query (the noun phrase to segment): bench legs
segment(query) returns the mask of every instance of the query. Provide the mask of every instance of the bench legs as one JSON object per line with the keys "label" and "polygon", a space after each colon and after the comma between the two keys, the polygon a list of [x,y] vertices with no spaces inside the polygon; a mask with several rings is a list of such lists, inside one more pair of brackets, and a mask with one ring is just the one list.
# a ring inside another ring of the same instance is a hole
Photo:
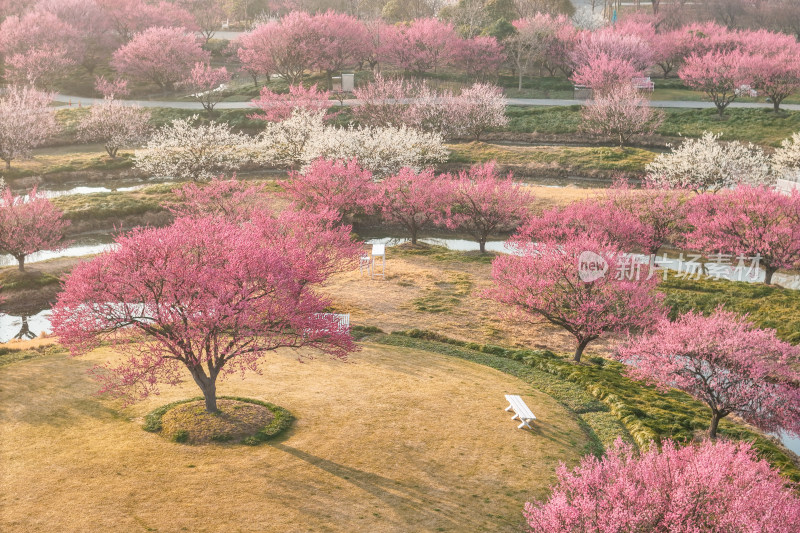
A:
{"label": "bench legs", "polygon": [[[511,420],[521,420],[521,424],[517,427],[520,429],[524,428],[522,427],[527,427],[527,428],[532,430],[531,426],[529,425],[530,419],[523,419],[519,417],[519,415],[515,413]],[[511,403],[505,410],[505,411],[509,411],[513,409]]]}

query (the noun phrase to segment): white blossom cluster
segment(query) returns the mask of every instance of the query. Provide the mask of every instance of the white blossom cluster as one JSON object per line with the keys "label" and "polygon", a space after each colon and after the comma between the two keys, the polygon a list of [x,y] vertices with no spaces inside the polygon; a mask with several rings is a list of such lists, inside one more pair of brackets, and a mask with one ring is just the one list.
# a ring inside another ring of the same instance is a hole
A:
{"label": "white blossom cluster", "polygon": [[172,178],[178,180],[208,180],[226,171],[235,171],[249,162],[252,139],[246,135],[232,132],[228,125],[214,122],[196,125],[199,116],[195,115],[190,118],[176,120],[156,132],[150,139],[143,150],[136,150],[134,159],[136,167],[151,176]]}
{"label": "white blossom cluster", "polygon": [[148,124],[150,113],[138,106],[132,106],[124,105],[108,97],[103,103],[92,105],[89,111],[80,121],[78,125],[78,136],[80,140],[92,142],[96,141],[103,142],[106,151],[115,158],[119,149],[132,147],[144,141],[149,128]]}
{"label": "white blossom cluster", "polygon": [[659,155],[646,168],[650,181],[672,187],[680,187],[698,191],[714,191],[742,184],[755,185],[773,185],[775,180],[770,159],[759,147],[752,144],[745,145],[736,141],[725,143],[718,142],[720,135],[707,132],[699,139],[687,139],[678,148],[672,147],[671,152]]}
{"label": "white blossom cluster", "polygon": [[322,113],[313,113],[297,109],[291,117],[283,122],[270,123],[254,144],[256,160],[264,164],[288,166],[296,168],[306,166],[319,157],[346,160],[357,158],[362,167],[371,171],[378,177],[389,175],[404,167],[420,169],[433,164],[445,161],[448,153],[440,134],[420,131],[406,126],[362,127],[351,127],[344,128],[324,125]]}
{"label": "white blossom cluster", "polygon": [[774,170],[780,175],[796,181],[800,181],[800,132],[792,134],[791,139],[782,140],[781,147],[776,150],[772,157],[772,162]]}

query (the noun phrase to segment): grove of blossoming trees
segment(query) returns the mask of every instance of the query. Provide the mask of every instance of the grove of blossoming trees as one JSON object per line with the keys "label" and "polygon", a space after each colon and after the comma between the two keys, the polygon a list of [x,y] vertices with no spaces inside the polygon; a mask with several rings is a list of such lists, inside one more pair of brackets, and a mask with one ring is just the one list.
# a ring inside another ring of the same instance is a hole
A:
{"label": "grove of blossoming trees", "polygon": [[[639,184],[621,179],[603,191],[559,191],[557,203],[543,189],[535,196],[498,163],[462,164],[457,148],[484,148],[486,142],[525,140],[501,83],[525,87],[525,76],[547,73],[590,88],[593,97],[582,106],[579,131],[620,146],[600,149],[618,155],[635,139],[650,138],[670,115],[654,110],[632,80],[659,72],[679,86],[703,92],[721,115],[750,86],[772,101],[763,114],[792,124],[780,106],[800,90],[800,46],[792,35],[705,22],[677,23],[668,18],[633,15],[610,24],[586,11],[573,19],[544,8],[547,2],[490,2],[477,7],[498,16],[490,27],[446,15],[470,6],[420,10],[417,17],[394,24],[368,19],[356,4],[351,15],[295,2],[274,4],[227,47],[212,38],[228,11],[254,15],[248,2],[128,0],[45,0],[12,6],[0,22],[0,57],[7,86],[0,93],[0,157],[7,165],[30,156],[66,124],[62,137],[102,144],[99,160],[124,167],[120,149],[138,147],[131,165],[145,177],[185,181],[161,206],[167,225],[120,231],[110,251],[76,261],[51,314],[55,336],[77,356],[110,341],[118,361],[93,369],[105,392],[134,402],[191,378],[203,394],[206,412],[217,414],[217,382],[232,373],[274,371],[262,361],[276,350],[302,348],[298,357],[311,358],[310,347],[341,361],[360,347],[330,313],[364,251],[356,233],[399,229],[417,247],[430,230],[458,232],[478,243],[469,274],[483,285],[473,294],[512,330],[519,324],[542,324],[572,339],[546,338],[547,348],[575,347],[551,359],[598,382],[586,387],[598,404],[612,405],[601,382],[612,375],[633,390],[701,406],[671,388],[683,391],[708,407],[710,424],[676,444],[665,430],[649,448],[636,436],[640,451],[617,441],[603,457],[587,456],[573,472],[562,467],[548,497],[525,506],[524,519],[532,531],[626,533],[630,531],[794,531],[800,512],[796,491],[747,445],[726,440],[739,419],[764,432],[800,434],[800,350],[776,331],[756,327],[749,318],[722,307],[707,315],[696,309],[671,320],[668,276],[655,255],[666,250],[698,252],[703,257],[758,258],[767,286],[782,278],[774,273],[800,269],[800,194],[771,188],[776,179],[800,174],[800,132],[774,151],[707,132],[653,156]],[[33,176],[36,161],[7,172],[16,194],[0,180],[0,254],[11,254],[23,272],[28,254],[64,246],[68,221],[77,219],[73,198],[50,200],[28,184],[60,178]],[[97,80],[95,91],[104,97],[86,109],[55,111],[51,95],[33,87],[63,90],[76,72]],[[208,120],[180,112],[147,111],[122,98],[156,88],[167,98],[195,99],[208,112]],[[358,70],[354,102],[332,88],[335,73]],[[213,112],[228,95],[252,107],[243,113]],[[487,255],[488,240],[508,236],[503,254]],[[393,281],[394,273],[379,284],[357,279],[376,293]],[[387,21],[405,9],[396,1],[384,11]],[[585,357],[588,348],[617,361]],[[623,419],[614,406],[602,415]],[[253,182],[234,179],[244,169]],[[757,286],[764,294],[783,289]],[[523,437],[536,445],[537,432]]]}

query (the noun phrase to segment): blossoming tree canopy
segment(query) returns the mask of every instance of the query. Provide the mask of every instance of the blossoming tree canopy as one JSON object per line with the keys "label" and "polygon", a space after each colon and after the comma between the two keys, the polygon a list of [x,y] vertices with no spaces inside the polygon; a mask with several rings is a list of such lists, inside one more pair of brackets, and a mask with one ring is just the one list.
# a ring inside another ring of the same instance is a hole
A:
{"label": "blossoming tree canopy", "polygon": [[20,272],[24,270],[25,257],[40,250],[51,249],[60,249],[65,245],[63,233],[65,228],[69,225],[69,221],[63,219],[63,213],[52,204],[48,198],[39,194],[35,187],[25,196],[14,196],[10,188],[5,187],[0,196],[0,253],[11,254],[18,262]]}
{"label": "blossoming tree canopy", "polygon": [[686,391],[710,406],[712,415],[709,433],[712,439],[716,437],[719,420],[730,414],[734,414],[765,431],[783,430],[800,435],[800,373],[792,367],[800,358],[800,349],[778,339],[774,331],[755,328],[746,318],[720,308],[708,317],[691,312],[672,322],[663,320],[652,333],[635,339],[619,350],[618,357],[631,365],[629,373],[634,377],[655,383],[666,390],[671,387]]}
{"label": "blossoming tree canopy", "polygon": [[511,174],[501,176],[494,161],[487,163],[473,166],[467,172],[462,171],[455,179],[454,190],[455,211],[450,218],[451,225],[462,229],[475,238],[482,253],[486,251],[486,243],[489,236],[494,233],[513,230],[519,223],[527,217],[534,197],[525,187],[514,182]]}
{"label": "blossoming tree canopy", "polygon": [[32,149],[42,144],[57,132],[59,128],[53,111],[50,107],[52,95],[26,87],[8,87],[0,97],[0,157],[6,164],[6,169],[10,169],[12,160],[29,157]]}
{"label": "blossoming tree canopy", "polygon": [[192,181],[173,191],[179,201],[164,206],[176,217],[198,217],[209,216],[222,217],[230,221],[242,223],[251,220],[256,211],[269,210],[269,204],[265,185],[248,183],[235,178],[228,180],[219,177],[212,180],[203,186],[199,186]]}
{"label": "blossoming tree canopy", "polygon": [[117,365],[98,370],[95,375],[103,384],[102,391],[127,397],[131,401],[158,391],[159,383],[175,384],[181,381],[181,369],[186,368],[203,393],[207,411],[216,411],[216,378],[235,372],[258,371],[259,361],[268,353],[282,347],[311,347],[341,359],[356,348],[348,333],[340,330],[328,316],[321,313],[330,303],[313,289],[334,272],[350,267],[359,247],[349,240],[349,227],[335,228],[323,217],[306,213],[288,212],[275,216],[261,212],[252,222],[238,224],[221,217],[186,217],[165,228],[139,228],[116,239],[117,248],[76,266],[67,280],[52,314],[53,332],[76,354],[89,350],[104,340],[111,340],[128,359]]}
{"label": "blossoming tree canopy", "polygon": [[646,329],[664,315],[660,297],[653,292],[659,277],[648,275],[644,268],[640,273],[632,259],[619,253],[617,248],[588,236],[577,236],[557,245],[517,242],[518,254],[498,256],[493,262],[492,275],[497,286],[487,294],[498,301],[511,305],[524,320],[549,323],[565,330],[576,338],[577,345],[573,360],[579,362],[585,348],[604,334]]}
{"label": "blossoming tree canopy", "polygon": [[548,500],[526,504],[525,515],[529,528],[539,533],[583,532],[614,533],[673,531],[689,532],[758,531],[777,533],[793,533],[800,522],[800,500],[784,479],[763,460],[758,459],[750,444],[707,441],[699,445],[679,448],[671,440],[664,443],[660,452],[656,446],[639,455],[635,454],[633,448],[618,440],[601,460],[589,454],[572,472],[562,465],[558,471],[558,480]]}
{"label": "blossoming tree canopy", "polygon": [[289,172],[290,179],[279,182],[285,191],[285,196],[299,206],[312,211],[329,210],[336,215],[340,221],[362,213],[371,213],[375,208],[380,194],[371,172],[361,168],[356,158],[348,161],[324,159],[320,158],[312,162],[304,172]]}
{"label": "blossoming tree canopy", "polygon": [[788,195],[767,187],[754,187],[742,185],[734,189],[721,191],[716,194],[703,194],[692,199],[688,220],[695,229],[686,236],[690,247],[712,253],[727,255],[734,260],[738,257],[758,257],[765,271],[765,283],[771,284],[774,273],[779,269],[792,269],[800,267],[800,191],[795,190]]}

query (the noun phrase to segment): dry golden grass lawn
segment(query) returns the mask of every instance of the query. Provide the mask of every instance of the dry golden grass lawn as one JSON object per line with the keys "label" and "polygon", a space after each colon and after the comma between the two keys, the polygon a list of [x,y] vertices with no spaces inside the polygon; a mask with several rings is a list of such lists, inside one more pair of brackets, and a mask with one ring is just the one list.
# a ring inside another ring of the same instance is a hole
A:
{"label": "dry golden grass lawn", "polygon": [[[164,532],[309,531],[519,531],[523,501],[543,496],[559,460],[573,465],[586,442],[575,420],[550,397],[530,389],[524,382],[486,367],[432,353],[368,344],[346,364],[321,358],[302,365],[290,350],[268,357],[262,376],[234,377],[220,385],[219,394],[247,396],[273,402],[291,410],[298,420],[282,439],[257,447],[216,445],[197,447],[173,443],[140,429],[142,416],[159,405],[199,393],[193,383],[163,390],[162,395],[123,409],[114,401],[92,395],[97,386],[85,373],[89,366],[116,357],[110,348],[100,349],[76,360],[54,354],[0,368],[0,530],[32,532],[156,531]],[[539,418],[534,431],[518,430],[504,409],[503,393],[521,393]]]}

